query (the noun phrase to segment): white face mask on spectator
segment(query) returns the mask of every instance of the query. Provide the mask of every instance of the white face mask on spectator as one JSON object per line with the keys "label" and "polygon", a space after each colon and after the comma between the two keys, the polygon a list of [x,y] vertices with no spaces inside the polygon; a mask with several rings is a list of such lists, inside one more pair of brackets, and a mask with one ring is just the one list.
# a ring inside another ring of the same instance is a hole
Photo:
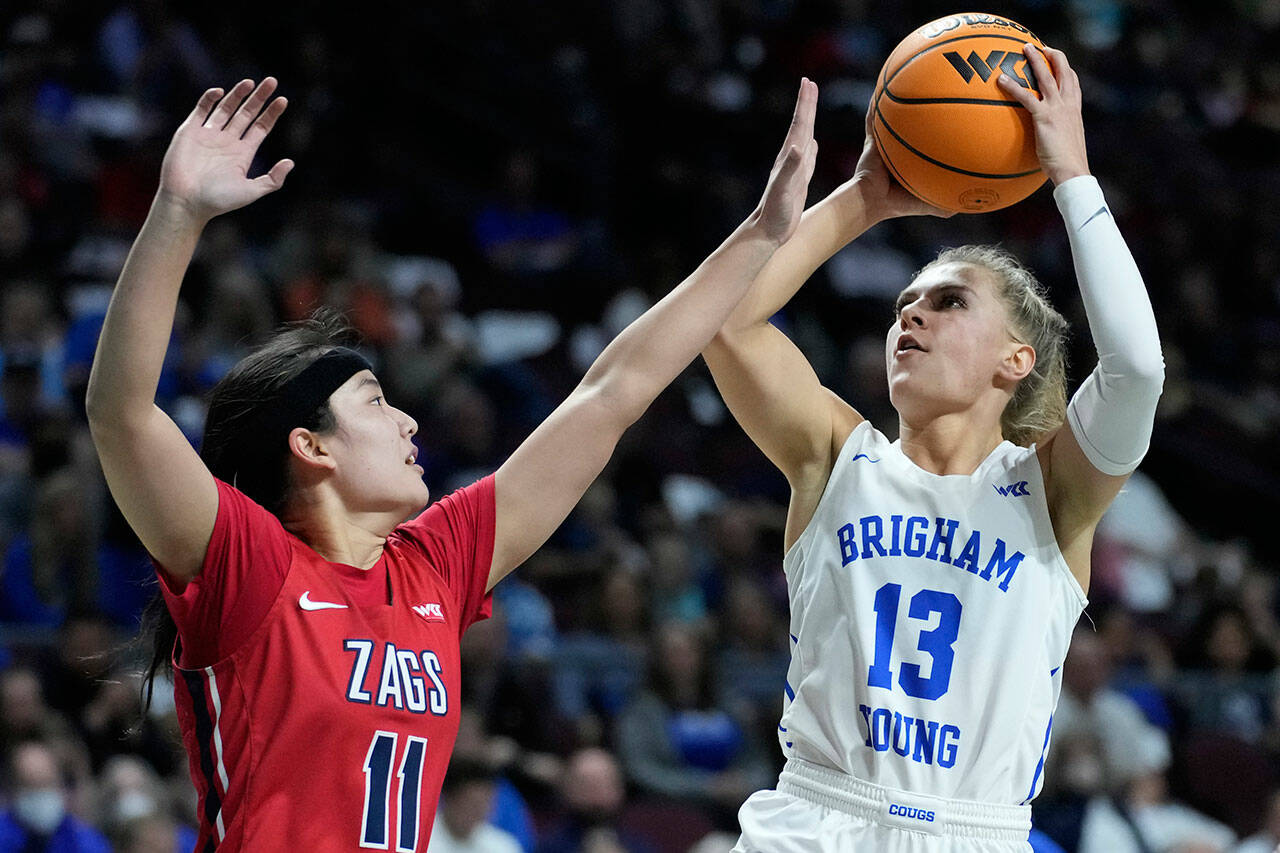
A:
{"label": "white face mask on spectator", "polygon": [[156,803],[150,795],[142,791],[134,790],[129,790],[122,793],[113,806],[114,815],[118,822],[124,823],[137,818],[151,815],[157,811]]}
{"label": "white face mask on spectator", "polygon": [[46,836],[52,834],[62,822],[65,815],[65,804],[62,792],[55,788],[47,788],[26,791],[15,797],[12,808],[17,821],[38,835]]}

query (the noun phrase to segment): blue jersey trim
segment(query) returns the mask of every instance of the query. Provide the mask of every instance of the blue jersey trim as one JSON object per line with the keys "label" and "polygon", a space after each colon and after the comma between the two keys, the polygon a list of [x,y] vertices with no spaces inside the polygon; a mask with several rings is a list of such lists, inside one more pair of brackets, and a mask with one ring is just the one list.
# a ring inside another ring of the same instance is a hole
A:
{"label": "blue jersey trim", "polygon": [[208,712],[204,680],[201,674],[193,671],[180,669],[179,671],[183,678],[192,702],[192,708],[195,719],[195,737],[199,750],[199,763],[200,771],[206,783],[206,791],[203,818],[210,831],[210,843],[214,837],[216,820],[221,807],[220,797],[216,785],[214,765],[211,746],[213,738],[214,722]]}
{"label": "blue jersey trim", "polygon": [[1036,768],[1028,795],[1023,804],[1029,803],[1034,797],[1036,793],[1036,787],[1044,767],[1053,721],[1053,717],[1051,714],[1046,730],[1042,747],[1041,756]]}

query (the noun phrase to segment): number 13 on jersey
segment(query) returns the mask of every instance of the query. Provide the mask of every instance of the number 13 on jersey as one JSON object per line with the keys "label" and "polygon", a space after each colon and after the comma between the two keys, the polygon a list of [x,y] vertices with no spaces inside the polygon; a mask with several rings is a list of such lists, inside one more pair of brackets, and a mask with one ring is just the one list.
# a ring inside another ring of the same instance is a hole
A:
{"label": "number 13 on jersey", "polygon": [[[954,593],[925,589],[911,596],[907,616],[911,620],[930,621],[933,613],[941,614],[937,627],[921,633],[917,648],[931,657],[930,676],[922,677],[920,663],[904,662],[899,664],[897,682],[904,693],[915,698],[936,700],[947,692],[954,658],[953,645],[958,636],[962,605]],[[898,625],[899,606],[902,594],[902,584],[886,583],[876,593],[873,606],[876,616],[874,660],[868,672],[868,686],[893,689],[893,673],[891,662],[894,635]]]}

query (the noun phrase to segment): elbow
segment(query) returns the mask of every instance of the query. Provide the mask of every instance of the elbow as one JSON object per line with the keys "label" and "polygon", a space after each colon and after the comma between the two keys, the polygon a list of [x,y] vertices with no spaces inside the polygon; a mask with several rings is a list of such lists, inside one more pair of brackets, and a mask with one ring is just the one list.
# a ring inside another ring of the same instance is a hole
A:
{"label": "elbow", "polygon": [[95,363],[88,380],[84,401],[86,418],[92,431],[103,431],[134,427],[145,422],[155,408],[154,393],[150,395],[141,394],[127,382],[122,382],[112,376],[110,370],[103,370]]}
{"label": "elbow", "polygon": [[91,428],[97,423],[104,421],[110,415],[103,400],[101,392],[97,390],[95,383],[91,381],[86,392],[84,401],[86,416]]}
{"label": "elbow", "polygon": [[97,446],[101,449],[103,443],[110,440],[112,436],[122,435],[138,429],[145,419],[145,414],[139,413],[106,398],[100,393],[95,393],[92,386],[85,396],[85,408],[90,434]]}
{"label": "elbow", "polygon": [[95,436],[108,431],[119,425],[123,418],[119,405],[112,405],[108,395],[105,395],[91,382],[85,396],[85,408],[86,416],[91,433]]}
{"label": "elbow", "polygon": [[108,424],[119,419],[121,410],[121,395],[111,388],[110,371],[103,370],[96,360],[90,371],[86,387],[84,400],[86,416],[91,426]]}
{"label": "elbow", "polygon": [[1153,351],[1136,360],[1132,370],[1136,382],[1154,398],[1158,398],[1162,391],[1165,378],[1165,367],[1162,353],[1157,345]]}
{"label": "elbow", "polygon": [[1159,344],[1155,343],[1149,347],[1136,348],[1130,352],[1118,355],[1100,357],[1098,368],[1105,385],[1110,388],[1125,389],[1124,393],[1131,396],[1140,394],[1144,397],[1157,398],[1162,391],[1165,375],[1164,359]]}
{"label": "elbow", "polygon": [[113,414],[103,399],[102,394],[96,390],[91,382],[86,394],[84,402],[86,416],[91,433],[96,433],[111,422]]}

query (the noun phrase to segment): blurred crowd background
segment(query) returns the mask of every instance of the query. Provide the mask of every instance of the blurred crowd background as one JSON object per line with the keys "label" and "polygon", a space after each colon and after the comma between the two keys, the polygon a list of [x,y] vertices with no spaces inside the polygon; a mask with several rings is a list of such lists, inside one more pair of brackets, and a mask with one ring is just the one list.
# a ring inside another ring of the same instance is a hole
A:
{"label": "blurred crowd background", "polygon": [[[209,226],[186,282],[158,402],[198,442],[206,390],[274,327],[324,304],[341,308],[358,328],[393,402],[417,418],[427,481],[437,496],[493,470],[569,390],[610,337],[691,271],[755,205],[803,74],[821,85],[814,202],[853,172],[873,77],[898,39],[927,20],[960,10],[938,3],[871,0],[460,0],[448,3],[179,4],[145,0],[8,0],[0,5],[0,763],[0,851],[52,833],[60,850],[189,851],[194,798],[166,686],[145,718],[138,699],[139,651],[128,645],[155,584],[147,559],[108,497],[83,418],[83,392],[109,291],[151,200],[167,139],[204,88],[273,73],[292,104],[261,154],[298,162],[283,191]],[[1280,0],[1023,0],[992,5],[1067,53],[1082,79],[1091,162],[1145,276],[1161,328],[1168,374],[1149,457],[1098,531],[1089,608],[1070,651],[1043,795],[1034,803],[1039,845],[1071,851],[1267,851],[1280,841],[1280,536]],[[788,653],[786,591],[780,560],[787,485],[733,423],[700,363],[679,379],[626,436],[612,463],[556,536],[496,592],[495,616],[464,638],[464,719],[432,850],[726,851],[736,834],[735,809],[752,790],[771,786],[782,760],[776,733]],[[892,437],[898,426],[887,399],[882,342],[894,295],[943,245],[1000,241],[1037,271],[1073,323],[1073,383],[1095,363],[1061,222],[1048,191],[993,215],[887,222],[838,254],[775,320],[803,348],[821,377]]]}

